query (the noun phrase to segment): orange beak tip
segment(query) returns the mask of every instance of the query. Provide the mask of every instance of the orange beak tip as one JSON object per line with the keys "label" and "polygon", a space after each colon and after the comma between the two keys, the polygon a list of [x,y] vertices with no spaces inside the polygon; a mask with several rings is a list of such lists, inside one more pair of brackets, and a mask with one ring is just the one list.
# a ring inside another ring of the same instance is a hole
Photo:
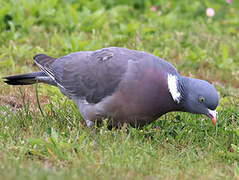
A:
{"label": "orange beak tip", "polygon": [[214,126],[216,125],[216,118],[211,118],[211,120]]}

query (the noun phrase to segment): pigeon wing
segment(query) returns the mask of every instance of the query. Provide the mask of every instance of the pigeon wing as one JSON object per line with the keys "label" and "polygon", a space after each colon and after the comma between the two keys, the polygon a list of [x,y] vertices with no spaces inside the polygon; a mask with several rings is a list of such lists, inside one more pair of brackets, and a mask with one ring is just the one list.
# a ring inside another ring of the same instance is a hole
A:
{"label": "pigeon wing", "polygon": [[[105,48],[95,51],[90,51],[78,52],[67,55],[54,60],[47,58],[40,60],[35,60],[41,69],[56,81],[60,90],[70,98],[74,98],[83,99],[90,103],[98,103],[104,98],[114,93],[123,77],[127,69],[127,64],[129,57],[123,53],[122,53],[120,48]],[[126,58],[122,58],[123,55]]]}

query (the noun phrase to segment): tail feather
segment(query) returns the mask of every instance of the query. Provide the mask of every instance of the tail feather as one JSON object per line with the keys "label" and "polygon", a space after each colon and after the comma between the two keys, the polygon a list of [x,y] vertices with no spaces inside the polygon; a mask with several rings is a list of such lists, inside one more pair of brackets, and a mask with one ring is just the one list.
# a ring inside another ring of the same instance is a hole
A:
{"label": "tail feather", "polygon": [[37,76],[38,77],[47,76],[44,72],[40,71],[42,72],[36,72],[24,74],[18,75],[16,75],[4,77],[2,78],[5,79],[4,82],[10,85],[28,85],[36,83],[38,80]]}
{"label": "tail feather", "polygon": [[44,54],[38,54],[33,57],[33,58],[36,63],[40,68],[43,71],[30,73],[25,74],[15,75],[11,76],[3,77],[5,83],[9,84],[10,85],[28,85],[33,84],[37,82],[41,82],[52,85],[57,86],[57,83],[55,82],[54,75],[50,66],[56,59],[56,58],[51,57]]}

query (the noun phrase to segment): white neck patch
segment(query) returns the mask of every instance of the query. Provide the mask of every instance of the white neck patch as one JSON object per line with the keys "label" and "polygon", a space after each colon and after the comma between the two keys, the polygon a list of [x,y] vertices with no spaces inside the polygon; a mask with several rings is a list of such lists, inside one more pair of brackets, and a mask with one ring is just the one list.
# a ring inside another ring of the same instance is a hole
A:
{"label": "white neck patch", "polygon": [[178,83],[178,81],[177,76],[170,74],[168,74],[167,78],[168,88],[171,95],[173,99],[176,103],[179,103],[180,101],[181,96],[180,92],[179,92],[177,87]]}

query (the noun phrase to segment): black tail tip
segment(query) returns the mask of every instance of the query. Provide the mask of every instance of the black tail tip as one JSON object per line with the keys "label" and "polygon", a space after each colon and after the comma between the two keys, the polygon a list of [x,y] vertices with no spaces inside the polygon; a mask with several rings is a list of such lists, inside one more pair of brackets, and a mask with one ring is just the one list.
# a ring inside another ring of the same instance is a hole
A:
{"label": "black tail tip", "polygon": [[16,81],[8,80],[4,80],[5,83],[9,85],[23,85],[18,83],[20,82]]}
{"label": "black tail tip", "polygon": [[30,73],[28,74],[16,75],[4,77],[1,79],[4,79],[4,82],[10,85],[27,85],[34,84],[36,82],[34,74]]}
{"label": "black tail tip", "polygon": [[23,80],[16,80],[10,79],[12,80],[6,79],[8,80],[4,80],[5,83],[9,85],[30,85],[35,83],[37,81],[31,80],[27,80],[29,81]]}

